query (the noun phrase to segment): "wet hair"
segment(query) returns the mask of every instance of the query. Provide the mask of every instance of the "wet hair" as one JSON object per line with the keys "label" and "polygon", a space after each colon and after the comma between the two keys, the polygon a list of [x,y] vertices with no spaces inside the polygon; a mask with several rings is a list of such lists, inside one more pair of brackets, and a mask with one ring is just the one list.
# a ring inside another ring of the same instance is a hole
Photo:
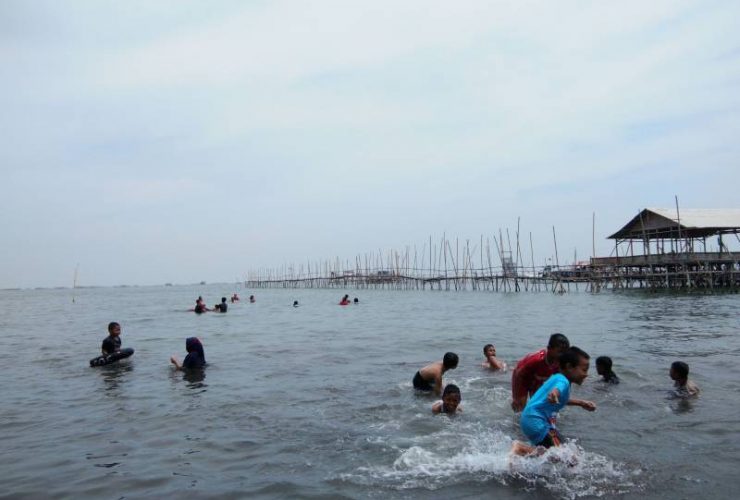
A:
{"label": "wet hair", "polygon": [[446,395],[451,394],[457,394],[460,398],[461,401],[462,399],[460,390],[458,386],[454,384],[449,384],[447,385],[446,385],[443,391],[442,395],[443,399]]}
{"label": "wet hair", "polygon": [[457,354],[450,352],[446,352],[443,358],[443,367],[447,369],[453,369],[457,367],[459,360],[459,358]]}
{"label": "wet hair", "polygon": [[601,366],[605,368],[607,370],[611,370],[612,368],[612,360],[610,357],[606,356],[601,356],[597,358],[596,357],[595,363],[597,366]]}
{"label": "wet hair", "polygon": [[110,322],[108,325],[108,332],[110,333],[114,327],[118,326],[119,328],[120,326],[121,325],[117,322]]}
{"label": "wet hair", "polygon": [[486,351],[490,346],[490,348],[494,348],[493,344],[486,344],[483,349],[484,356]]}
{"label": "wet hair", "polygon": [[684,379],[688,378],[689,372],[689,367],[687,363],[679,361],[671,363],[671,369],[680,377],[678,378]]}
{"label": "wet hair", "polygon": [[226,297],[222,297],[221,300],[222,302],[226,302],[227,301]]}
{"label": "wet hair", "polygon": [[295,306],[299,304],[297,300],[296,299],[293,303],[294,307]]}
{"label": "wet hair", "polygon": [[554,348],[569,349],[570,345],[568,338],[564,335],[560,333],[555,333],[550,336],[547,347],[550,348]]}
{"label": "wet hair", "polygon": [[353,301],[355,302],[353,303],[359,303],[359,300],[356,296]]}
{"label": "wet hair", "polygon": [[591,358],[586,352],[575,346],[571,346],[559,356],[559,363],[560,369],[564,369],[569,365],[573,367],[579,365],[581,357],[587,360]]}

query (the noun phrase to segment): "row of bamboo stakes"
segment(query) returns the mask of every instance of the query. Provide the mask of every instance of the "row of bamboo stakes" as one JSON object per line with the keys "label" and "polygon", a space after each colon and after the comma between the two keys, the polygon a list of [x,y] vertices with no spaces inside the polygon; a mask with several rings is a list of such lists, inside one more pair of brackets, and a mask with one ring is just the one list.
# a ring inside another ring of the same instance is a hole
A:
{"label": "row of bamboo stakes", "polygon": [[339,288],[417,290],[481,290],[510,292],[533,291],[546,291],[562,293],[570,289],[571,282],[559,280],[557,272],[560,268],[554,226],[553,235],[555,263],[536,267],[531,232],[529,234],[529,256],[525,261],[520,236],[519,220],[513,243],[509,230],[485,238],[481,235],[479,241],[472,244],[470,240],[448,239],[445,233],[437,242],[430,236],[419,251],[417,246],[408,246],[402,251],[393,250],[372,252],[356,256],[353,261],[337,258],[316,262],[308,261],[304,264],[286,264],[275,268],[265,267],[248,272],[244,281],[246,288]]}

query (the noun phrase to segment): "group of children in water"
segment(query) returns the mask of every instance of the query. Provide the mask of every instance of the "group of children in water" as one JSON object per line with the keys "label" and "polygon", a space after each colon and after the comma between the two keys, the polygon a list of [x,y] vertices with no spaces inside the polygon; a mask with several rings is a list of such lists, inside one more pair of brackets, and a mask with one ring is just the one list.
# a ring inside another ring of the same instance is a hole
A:
{"label": "group of children in water", "polygon": [[[547,348],[528,354],[519,361],[513,371],[511,386],[512,398],[511,407],[516,412],[520,412],[520,427],[530,444],[515,441],[511,451],[518,455],[542,454],[547,449],[561,444],[562,438],[556,426],[557,413],[566,406],[578,406],[588,411],[595,411],[596,406],[594,402],[571,397],[571,384],[581,385],[588,375],[590,356],[580,348],[572,346],[565,335],[557,333],[550,336]],[[462,397],[459,387],[453,384],[443,385],[442,379],[444,373],[457,367],[459,362],[458,354],[447,352],[442,360],[425,366],[417,371],[412,381],[415,390],[441,395],[441,400],[432,404],[432,413],[454,414],[462,411],[460,404]],[[685,362],[677,361],[670,366],[669,376],[674,381],[676,396],[689,397],[698,395],[699,390],[695,383],[689,380],[689,367]],[[619,379],[612,369],[612,359],[606,356],[596,358],[596,369],[603,383],[618,384]],[[506,364],[497,358],[495,347],[487,343],[482,350],[486,360],[481,366],[494,371],[506,371]]]}
{"label": "group of children in water", "polygon": [[[202,343],[197,337],[190,337],[186,339],[186,351],[188,353],[181,364],[175,355],[170,358],[171,363],[179,370],[185,370],[202,369],[206,364],[204,350]],[[121,338],[120,340],[121,329],[120,324],[116,322],[111,322],[108,326],[108,336],[103,340],[101,348],[103,356],[111,355],[121,351]],[[197,314],[201,314],[208,311],[217,311],[223,313],[227,313],[228,307],[226,296],[221,298],[221,303],[217,304],[211,309],[207,308],[201,295],[199,296],[193,311]],[[350,304],[349,295],[345,295],[338,305],[346,305]],[[238,294],[234,293],[230,300],[232,304],[240,300]],[[256,301],[254,294],[249,296],[249,303],[255,303]],[[353,303],[358,305],[359,299],[355,296]],[[294,301],[293,306],[298,307],[298,301]]]}
{"label": "group of children in water", "polygon": [[[209,311],[213,311],[222,313],[226,313],[228,310],[227,297],[221,297],[221,302],[215,305],[209,309],[206,305],[201,295],[196,300],[195,307],[190,310],[197,314],[201,314]],[[232,304],[236,302],[241,301],[237,293],[234,293],[230,299]],[[255,295],[250,295],[249,299],[250,303],[256,302]]]}
{"label": "group of children in water", "polygon": [[[541,454],[548,448],[561,445],[562,438],[556,426],[557,413],[566,406],[578,406],[588,411],[595,411],[596,406],[594,402],[571,397],[571,384],[581,385],[588,375],[590,356],[580,348],[571,345],[567,337],[559,333],[551,334],[547,347],[524,356],[513,369],[511,382],[512,408],[515,412],[520,412],[520,427],[530,444],[515,441],[511,451],[518,455]],[[415,390],[441,396],[441,400],[432,404],[432,413],[452,415],[463,410],[460,406],[462,396],[459,387],[453,384],[443,385],[443,374],[458,367],[459,356],[452,352],[446,352],[442,360],[426,365],[415,373],[412,383]],[[205,367],[206,361],[203,345],[197,337],[190,337],[186,339],[187,355],[181,364],[175,355],[169,359],[177,370],[198,370]],[[670,366],[669,376],[674,382],[676,396],[689,397],[698,395],[699,389],[693,381],[689,380],[689,367],[685,362],[677,361]],[[108,326],[108,336],[103,340],[101,348],[104,356],[121,351],[120,323],[112,322]],[[611,357],[599,356],[595,362],[597,372],[603,383],[618,384],[620,379],[613,371]],[[494,371],[507,371],[506,363],[497,358],[495,346],[487,343],[483,349],[485,360],[481,367]],[[227,312],[226,297],[213,310]],[[346,294],[338,304],[347,305],[351,302]],[[200,296],[196,302],[196,313],[199,305],[205,307]],[[240,300],[235,293],[231,303]],[[250,296],[250,302],[254,302],[254,296]],[[360,301],[354,298],[355,305]]]}

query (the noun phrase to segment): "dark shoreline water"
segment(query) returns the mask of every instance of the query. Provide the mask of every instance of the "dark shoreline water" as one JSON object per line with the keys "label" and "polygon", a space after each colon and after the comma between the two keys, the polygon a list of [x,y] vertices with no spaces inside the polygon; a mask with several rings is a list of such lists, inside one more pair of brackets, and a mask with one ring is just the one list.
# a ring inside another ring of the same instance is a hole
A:
{"label": "dark shoreline water", "polygon": [[[625,293],[520,294],[317,290],[256,290],[257,304],[235,303],[226,315],[185,313],[199,294],[212,305],[234,285],[77,289],[74,305],[71,290],[0,291],[7,312],[0,321],[0,347],[7,357],[0,420],[0,498],[162,498],[184,493],[193,498],[319,497],[459,498],[488,495],[504,498],[638,497],[655,499],[735,497],[732,480],[740,460],[736,438],[740,432],[738,295],[680,295]],[[573,407],[562,413],[559,424],[565,436],[576,440],[561,452],[578,459],[575,468],[536,460],[511,460],[507,453],[512,440],[521,437],[509,403],[509,374],[492,374],[481,369],[483,344],[492,342],[509,366],[526,353],[541,348],[553,331],[561,331],[593,356],[611,355],[623,384],[612,388],[596,382],[594,372],[573,396],[594,400],[600,407],[593,415]],[[422,364],[439,359],[447,349],[459,353],[462,365],[445,378],[461,387],[465,412],[456,418],[430,415],[432,399],[412,393],[411,377]],[[137,349],[132,359],[109,367],[89,368],[111,319],[123,324],[123,345]],[[171,371],[169,355],[184,356],[184,338],[195,334],[203,340],[210,365],[201,380]],[[677,358],[688,362],[703,394],[693,402],[669,398],[668,365]],[[344,292],[360,298],[359,306],[336,306]]]}

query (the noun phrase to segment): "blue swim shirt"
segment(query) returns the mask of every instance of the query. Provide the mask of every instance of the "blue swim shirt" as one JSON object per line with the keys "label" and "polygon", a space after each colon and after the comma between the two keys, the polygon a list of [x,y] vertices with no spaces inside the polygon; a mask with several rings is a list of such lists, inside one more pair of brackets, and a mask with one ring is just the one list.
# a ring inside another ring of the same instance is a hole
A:
{"label": "blue swim shirt", "polygon": [[[520,427],[522,431],[527,437],[532,444],[537,445],[545,438],[551,427],[550,421],[554,414],[562,409],[568,402],[570,395],[570,383],[564,375],[559,373],[551,376],[535,393],[529,400],[521,415]],[[547,396],[555,387],[560,391],[559,404],[552,404],[547,400]]]}

